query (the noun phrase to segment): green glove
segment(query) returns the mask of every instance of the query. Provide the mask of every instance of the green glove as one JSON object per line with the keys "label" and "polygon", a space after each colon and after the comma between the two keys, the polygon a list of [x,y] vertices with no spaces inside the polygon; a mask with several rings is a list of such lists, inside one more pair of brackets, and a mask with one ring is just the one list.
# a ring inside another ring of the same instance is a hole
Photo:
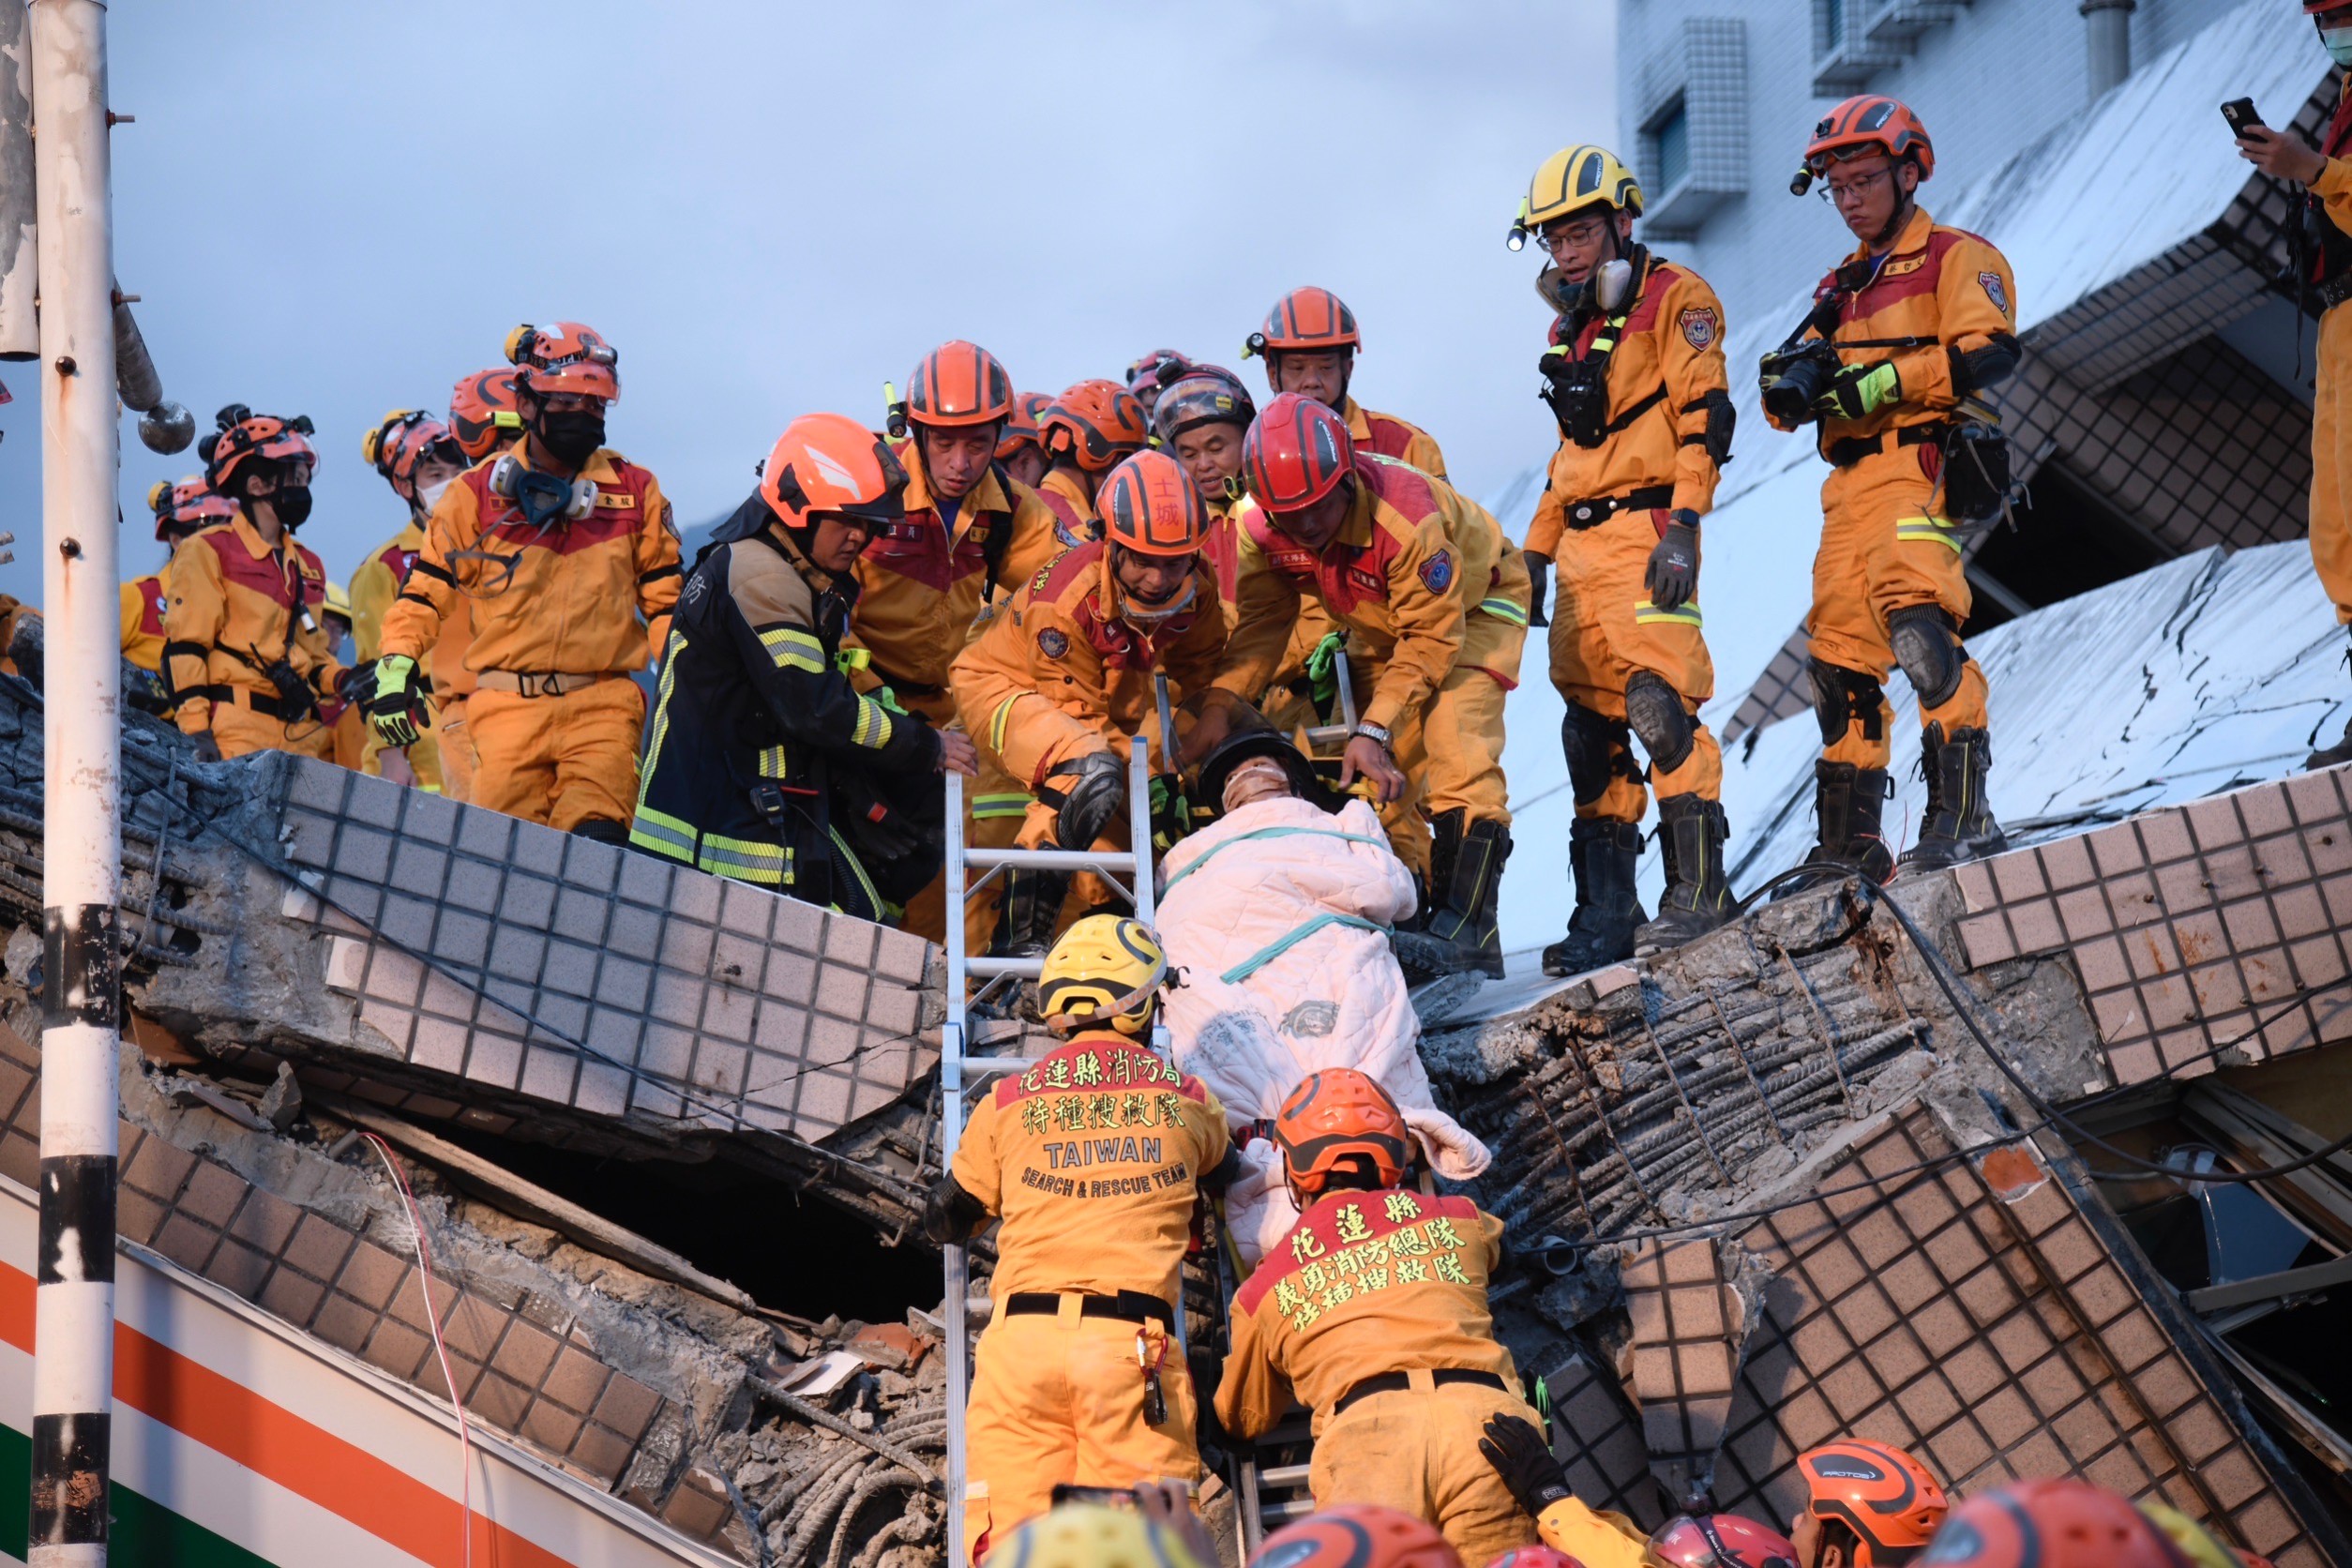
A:
{"label": "green glove", "polygon": [[1344,632],[1334,631],[1324,636],[1310,653],[1305,663],[1304,671],[1309,682],[1311,698],[1318,712],[1327,716],[1337,694],[1336,662],[1345,640]]}
{"label": "green glove", "polygon": [[375,664],[373,690],[365,705],[371,726],[385,746],[405,747],[421,739],[421,727],[428,722],[418,688],[416,660],[396,654],[381,656]]}
{"label": "green glove", "polygon": [[1858,420],[1902,400],[1902,389],[1898,371],[1892,361],[1882,361],[1871,366],[1849,366],[1839,369],[1813,408],[1821,416]]}

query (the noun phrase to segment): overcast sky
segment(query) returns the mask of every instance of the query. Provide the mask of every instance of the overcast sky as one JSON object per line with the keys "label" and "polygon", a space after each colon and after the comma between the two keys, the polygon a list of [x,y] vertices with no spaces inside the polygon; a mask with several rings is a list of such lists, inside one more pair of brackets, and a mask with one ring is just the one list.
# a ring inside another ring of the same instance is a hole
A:
{"label": "overcast sky", "polygon": [[[206,429],[224,401],[316,420],[322,454],[317,511],[302,535],[339,580],[402,522],[402,508],[358,455],[362,433],[393,406],[444,407],[458,375],[494,363],[513,324],[567,318],[594,324],[619,350],[624,396],[608,421],[612,445],[656,471],[686,525],[727,511],[752,484],[752,465],[794,415],[831,408],[880,422],[882,390],[940,339],[969,336],[999,354],[1021,387],[1051,391],[1164,344],[1242,369],[1238,345],[1281,292],[1309,281],[1337,290],[1363,323],[1358,396],[1430,429],[1463,488],[1483,497],[1554,445],[1531,369],[1548,316],[1530,288],[1536,252],[1507,253],[1500,239],[1537,161],[1564,143],[1614,136],[1612,0],[1297,0],[1148,6],[1062,3],[839,5],[605,0],[341,0],[330,5],[115,0],[110,15],[113,108],[138,117],[113,133],[117,265],[168,389]],[[37,600],[39,445],[35,367],[1,365],[0,517],[21,538],[0,590]],[[125,577],[153,568],[144,490],[198,464],[148,453],[124,421]]]}

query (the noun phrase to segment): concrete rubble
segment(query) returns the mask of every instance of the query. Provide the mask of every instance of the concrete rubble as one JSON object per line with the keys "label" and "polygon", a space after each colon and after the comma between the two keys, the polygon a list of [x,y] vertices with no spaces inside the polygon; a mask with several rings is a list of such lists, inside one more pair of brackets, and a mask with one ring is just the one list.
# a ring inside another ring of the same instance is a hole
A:
{"label": "concrete rubble", "polygon": [[[941,1561],[943,1364],[936,1261],[906,1235],[934,1157],[938,956],[912,939],[317,764],[273,757],[204,767],[162,726],[134,719],[128,734],[123,1237],[437,1399],[452,1393],[431,1343],[417,1237],[389,1168],[414,1184],[458,1397],[470,1418],[746,1563],[907,1568]],[[1788,1517],[1794,1454],[1840,1429],[1915,1445],[1958,1488],[2066,1470],[2176,1504],[2285,1568],[2345,1560],[2343,1500],[2244,1393],[2225,1351],[2159,1275],[2038,1103],[2064,1107],[2352,1037],[2343,931],[2352,926],[2352,813],[2342,775],[2315,775],[2172,807],[1903,887],[1898,896],[2017,1078],[1988,1059],[1890,911],[1844,887],[1768,906],[1701,943],[1529,997],[1459,979],[1424,990],[1425,1055],[1442,1100],[1498,1153],[1474,1196],[1510,1222],[1515,1261],[1495,1294],[1521,1367],[1543,1380],[1579,1493],[1651,1524],[1688,1505]],[[29,686],[0,681],[0,1173],[34,1181],[38,1115],[39,701]],[[620,1202],[614,1169],[658,1199]]]}

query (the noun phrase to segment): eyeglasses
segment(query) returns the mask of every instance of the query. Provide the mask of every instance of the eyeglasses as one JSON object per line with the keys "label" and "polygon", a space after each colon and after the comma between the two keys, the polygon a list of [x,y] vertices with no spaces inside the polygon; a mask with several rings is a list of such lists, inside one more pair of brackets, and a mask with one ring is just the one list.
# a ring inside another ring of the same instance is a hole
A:
{"label": "eyeglasses", "polygon": [[1581,249],[1596,243],[1607,230],[1606,220],[1598,219],[1571,222],[1547,228],[1537,234],[1537,242],[1544,250],[1556,256],[1563,249],[1573,248]]}
{"label": "eyeglasses", "polygon": [[1825,181],[1818,192],[1821,201],[1834,206],[1844,200],[1858,199],[1880,182],[1890,178],[1894,171],[1890,165],[1875,171],[1860,174],[1843,183],[1835,180]]}

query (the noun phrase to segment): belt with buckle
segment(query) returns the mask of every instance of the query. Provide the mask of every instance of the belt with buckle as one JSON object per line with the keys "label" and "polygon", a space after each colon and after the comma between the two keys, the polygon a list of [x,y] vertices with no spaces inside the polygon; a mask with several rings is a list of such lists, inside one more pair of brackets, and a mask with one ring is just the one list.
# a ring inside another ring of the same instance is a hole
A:
{"label": "belt with buckle", "polygon": [[[1139,1323],[1150,1319],[1173,1331],[1173,1315],[1168,1304],[1152,1293],[1123,1289],[1114,1295],[1084,1294],[1080,1296],[1079,1317],[1084,1318],[1107,1318]],[[1062,1293],[1039,1291],[1014,1293],[1007,1298],[1002,1310],[1005,1316],[1039,1315],[1055,1316],[1061,1311]]]}
{"label": "belt with buckle", "polygon": [[1663,485],[1639,489],[1620,496],[1600,498],[1572,504],[1563,508],[1565,525],[1573,531],[1583,531],[1599,525],[1620,512],[1664,509],[1671,505],[1674,487]]}
{"label": "belt with buckle", "polygon": [[625,678],[617,672],[534,672],[490,670],[481,671],[476,678],[477,688],[530,698],[565,695],[609,680]]}
{"label": "belt with buckle", "polygon": [[[1375,1376],[1354,1383],[1333,1406],[1333,1415],[1341,1414],[1360,1400],[1378,1394],[1407,1389],[1411,1385],[1411,1373],[1398,1371]],[[1474,1384],[1508,1393],[1511,1386],[1501,1376],[1491,1372],[1456,1368],[1441,1368],[1429,1373],[1435,1385]]]}

